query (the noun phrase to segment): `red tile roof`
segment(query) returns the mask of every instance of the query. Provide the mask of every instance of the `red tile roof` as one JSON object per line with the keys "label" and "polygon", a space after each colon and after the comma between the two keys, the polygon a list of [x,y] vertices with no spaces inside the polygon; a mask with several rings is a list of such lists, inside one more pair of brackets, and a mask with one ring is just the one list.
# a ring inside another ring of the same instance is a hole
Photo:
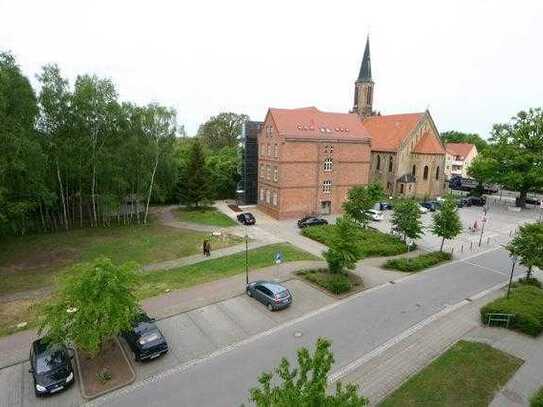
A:
{"label": "red tile roof", "polygon": [[422,135],[422,136],[412,152],[422,154],[445,154],[445,150],[443,146],[437,138],[428,131]]}
{"label": "red tile roof", "polygon": [[391,151],[393,152],[398,150],[402,141],[412,132],[423,117],[425,113],[412,113],[410,114],[403,114],[380,116],[374,116],[364,119],[363,124],[370,134],[372,138],[372,150],[379,151]]}
{"label": "red tile roof", "polygon": [[445,147],[446,147],[447,152],[452,155],[458,156],[465,157],[470,153],[473,148],[475,148],[475,145],[468,143],[447,143]]}
{"label": "red tile roof", "polygon": [[323,112],[314,107],[305,107],[307,108],[289,109],[284,109],[270,108],[269,112],[271,115],[279,133],[289,137],[302,138],[316,138],[357,140],[361,141],[369,138],[370,135],[363,125],[358,115],[354,113],[339,113]]}

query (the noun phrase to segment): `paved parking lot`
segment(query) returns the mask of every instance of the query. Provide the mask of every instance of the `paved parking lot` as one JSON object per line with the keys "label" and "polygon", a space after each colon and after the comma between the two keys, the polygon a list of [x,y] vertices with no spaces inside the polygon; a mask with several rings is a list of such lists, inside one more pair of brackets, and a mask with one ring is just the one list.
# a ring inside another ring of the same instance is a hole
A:
{"label": "paved parking lot", "polygon": [[[291,292],[294,300],[290,308],[272,313],[261,303],[245,295],[239,296],[158,321],[158,325],[168,340],[170,352],[159,359],[143,363],[134,363],[138,382],[167,369],[191,360],[203,357],[219,349],[247,338],[334,302],[333,298],[295,278],[283,283]],[[34,394],[32,379],[28,372],[29,361],[0,370],[0,407],[45,406],[58,407],[78,406],[83,402],[77,383],[68,390],[53,396],[37,399]],[[132,354],[128,349],[128,355]]]}

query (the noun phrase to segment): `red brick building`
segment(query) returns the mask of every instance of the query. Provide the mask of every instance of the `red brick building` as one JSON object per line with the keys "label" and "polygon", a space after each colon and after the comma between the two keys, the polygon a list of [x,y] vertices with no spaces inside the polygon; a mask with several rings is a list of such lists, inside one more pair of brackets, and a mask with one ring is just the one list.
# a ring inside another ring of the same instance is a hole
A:
{"label": "red brick building", "polygon": [[370,141],[368,131],[363,127],[359,116],[355,113],[332,113],[322,112],[314,107],[297,109],[269,109],[259,137],[258,205],[260,209],[278,219],[296,217],[312,214],[326,214],[340,212],[348,190],[355,185],[366,185],[369,179],[370,151]]}

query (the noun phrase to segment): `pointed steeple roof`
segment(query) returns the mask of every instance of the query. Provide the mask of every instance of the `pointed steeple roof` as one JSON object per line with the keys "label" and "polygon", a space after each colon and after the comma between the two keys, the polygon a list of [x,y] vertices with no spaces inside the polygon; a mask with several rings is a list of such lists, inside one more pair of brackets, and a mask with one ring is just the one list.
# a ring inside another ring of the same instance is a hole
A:
{"label": "pointed steeple roof", "polygon": [[365,49],[363,57],[357,82],[372,82],[371,68],[370,49],[369,38],[368,34]]}

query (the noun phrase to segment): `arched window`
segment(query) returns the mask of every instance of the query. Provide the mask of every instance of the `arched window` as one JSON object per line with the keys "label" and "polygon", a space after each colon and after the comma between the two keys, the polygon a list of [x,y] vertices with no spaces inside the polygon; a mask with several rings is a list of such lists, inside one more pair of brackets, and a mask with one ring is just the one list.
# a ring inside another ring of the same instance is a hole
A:
{"label": "arched window", "polygon": [[323,167],[324,171],[332,171],[333,162],[331,158],[327,158],[324,160],[324,164]]}
{"label": "arched window", "polygon": [[424,166],[423,175],[423,179],[426,180],[428,179],[428,170],[429,172],[428,166]]}
{"label": "arched window", "polygon": [[377,161],[376,168],[378,170],[380,170],[381,162],[379,154],[377,157]]}
{"label": "arched window", "polygon": [[412,175],[415,176],[416,174],[416,165],[413,165],[412,170]]}
{"label": "arched window", "polygon": [[393,157],[391,156],[389,160],[389,172],[392,172],[393,168]]}
{"label": "arched window", "polygon": [[436,170],[436,177],[435,175],[436,180],[439,180],[440,169],[439,165]]}

